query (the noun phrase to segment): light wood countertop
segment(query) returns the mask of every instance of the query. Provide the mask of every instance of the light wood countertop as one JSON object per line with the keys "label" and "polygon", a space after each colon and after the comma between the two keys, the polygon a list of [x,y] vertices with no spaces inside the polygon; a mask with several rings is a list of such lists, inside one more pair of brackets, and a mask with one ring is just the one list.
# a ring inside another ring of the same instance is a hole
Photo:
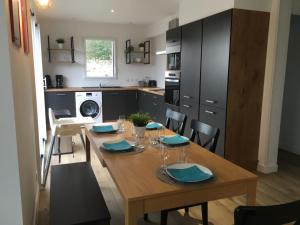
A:
{"label": "light wood countertop", "polygon": [[91,88],[84,87],[86,88],[80,87],[75,87],[57,88],[53,88],[45,90],[45,92],[88,92],[94,92],[99,91],[103,92],[108,91],[142,91],[153,94],[164,96],[165,91],[164,90],[163,88],[153,87],[143,87],[133,86],[130,86],[126,87],[122,87],[104,88],[100,88],[90,87]]}

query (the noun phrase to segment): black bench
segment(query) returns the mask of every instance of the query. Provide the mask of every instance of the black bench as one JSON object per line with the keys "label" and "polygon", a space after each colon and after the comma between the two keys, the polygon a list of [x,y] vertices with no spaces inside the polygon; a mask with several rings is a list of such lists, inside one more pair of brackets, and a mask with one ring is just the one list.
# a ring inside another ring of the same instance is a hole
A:
{"label": "black bench", "polygon": [[99,186],[92,169],[89,163],[85,162],[83,163],[78,163],[52,166],[51,169],[50,203],[50,225],[94,225],[109,225],[111,217],[102,194]]}

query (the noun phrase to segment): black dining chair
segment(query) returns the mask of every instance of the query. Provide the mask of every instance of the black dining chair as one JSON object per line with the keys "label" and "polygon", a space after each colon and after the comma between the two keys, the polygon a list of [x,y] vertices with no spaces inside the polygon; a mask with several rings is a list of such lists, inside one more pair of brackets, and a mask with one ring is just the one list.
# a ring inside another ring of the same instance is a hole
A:
{"label": "black dining chair", "polygon": [[300,201],[293,202],[279,205],[267,206],[240,206],[235,209],[234,216],[234,225],[280,225],[295,222],[294,225],[300,225]]}
{"label": "black dining chair", "polygon": [[166,111],[166,122],[165,127],[172,130],[180,135],[182,135],[184,134],[187,117],[185,114],[178,112],[172,110],[168,108]]}
{"label": "black dining chair", "polygon": [[[216,148],[220,132],[221,131],[217,128],[213,127],[212,126],[201,122],[197,120],[192,120],[191,123],[191,130],[190,141],[195,142],[199,145],[214,153],[215,153]],[[189,207],[193,207],[196,206],[201,205],[202,215],[202,219],[203,225],[208,225],[208,202],[205,202],[197,204],[188,206],[185,207],[185,212],[189,214]],[[182,208],[184,207],[179,207],[179,208],[164,210],[161,213],[161,225],[167,225],[168,212],[170,211],[177,210]],[[206,138],[203,141],[202,138]]]}

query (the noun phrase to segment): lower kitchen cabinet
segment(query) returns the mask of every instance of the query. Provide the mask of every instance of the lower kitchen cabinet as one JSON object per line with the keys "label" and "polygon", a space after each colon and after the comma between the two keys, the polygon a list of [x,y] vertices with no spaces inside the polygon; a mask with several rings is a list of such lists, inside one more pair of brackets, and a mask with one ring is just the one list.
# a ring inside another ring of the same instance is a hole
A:
{"label": "lower kitchen cabinet", "polygon": [[216,154],[220,155],[220,156],[224,157],[225,130],[226,112],[226,111],[220,108],[202,105],[200,105],[199,116],[199,120],[204,123],[208,124],[212,126],[220,129],[220,133],[218,141],[216,150]]}
{"label": "lower kitchen cabinet", "polygon": [[138,105],[137,98],[138,100],[137,92],[135,91],[109,91],[105,92],[102,92],[102,103],[103,117],[103,121],[117,120],[118,119],[120,115],[124,115],[127,117],[131,114],[137,112],[138,110]]}
{"label": "lower kitchen cabinet", "polygon": [[180,108],[180,112],[185,114],[187,116],[187,120],[185,128],[184,136],[189,137],[190,137],[191,132],[190,123],[191,125],[191,120],[196,119],[194,120],[198,120],[199,113],[199,104],[197,103],[193,103],[186,101],[181,101]]}
{"label": "lower kitchen cabinet", "polygon": [[75,96],[75,92],[46,92],[45,95],[45,102],[47,127],[49,127],[49,123],[48,108],[50,108],[54,110],[60,110],[65,109],[70,111],[71,115],[71,117],[76,117],[76,109]]}
{"label": "lower kitchen cabinet", "polygon": [[165,115],[166,107],[164,101],[164,96],[153,94],[144,92],[140,91],[142,92],[139,92],[139,102],[138,100],[139,110],[141,112],[148,113],[152,118],[154,121],[159,122],[164,124],[165,122]]}

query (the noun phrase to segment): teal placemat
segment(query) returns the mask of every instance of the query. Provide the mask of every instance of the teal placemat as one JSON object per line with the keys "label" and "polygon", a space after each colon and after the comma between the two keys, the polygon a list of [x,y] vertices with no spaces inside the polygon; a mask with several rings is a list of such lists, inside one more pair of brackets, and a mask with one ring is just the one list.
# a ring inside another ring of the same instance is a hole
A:
{"label": "teal placemat", "polygon": [[115,131],[112,125],[97,125],[99,126],[94,126],[92,127],[92,131],[99,133],[100,133],[114,132]]}
{"label": "teal placemat", "polygon": [[133,149],[133,146],[129,144],[126,140],[121,140],[123,141],[112,143],[103,143],[103,146],[106,150],[111,151],[127,151]]}
{"label": "teal placemat", "polygon": [[178,181],[181,182],[197,182],[206,180],[211,178],[213,176],[211,175],[206,173],[201,170],[196,166],[190,166],[192,167],[181,169],[167,168],[167,172]]}
{"label": "teal placemat", "polygon": [[189,143],[189,140],[188,139],[183,137],[179,135],[175,135],[173,136],[167,136],[161,137],[161,142],[168,145],[177,145]]}
{"label": "teal placemat", "polygon": [[151,122],[146,125],[146,129],[151,129],[149,130],[154,129],[161,129],[162,128],[162,124],[154,122]]}

